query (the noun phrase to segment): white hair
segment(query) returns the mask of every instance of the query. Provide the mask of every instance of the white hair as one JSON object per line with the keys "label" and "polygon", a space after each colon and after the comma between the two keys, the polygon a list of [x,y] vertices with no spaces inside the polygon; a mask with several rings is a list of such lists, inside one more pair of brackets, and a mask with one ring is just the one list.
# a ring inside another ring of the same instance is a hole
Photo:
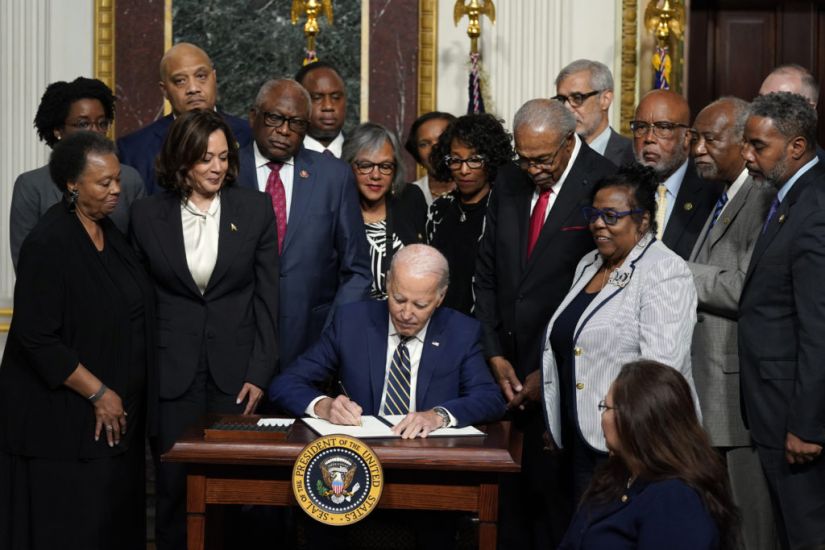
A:
{"label": "white hair", "polygon": [[438,290],[444,295],[449,284],[449,267],[448,262],[444,255],[432,246],[421,244],[413,244],[403,247],[394,254],[391,264],[386,276],[389,281],[393,271],[399,266],[403,265],[409,274],[415,277],[419,277],[427,275],[435,275],[439,277]]}

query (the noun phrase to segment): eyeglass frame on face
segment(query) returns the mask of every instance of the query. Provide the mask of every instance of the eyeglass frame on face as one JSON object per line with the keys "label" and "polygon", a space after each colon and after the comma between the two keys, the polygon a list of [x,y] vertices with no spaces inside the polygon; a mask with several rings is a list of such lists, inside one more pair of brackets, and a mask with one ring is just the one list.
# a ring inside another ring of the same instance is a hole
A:
{"label": "eyeglass frame on face", "polygon": [[[262,115],[264,124],[268,127],[277,129],[282,127],[286,123],[289,130],[298,133],[306,131],[309,126],[309,120],[298,117],[286,117],[280,114],[256,109],[257,114]],[[293,124],[298,124],[303,127],[294,127]]]}
{"label": "eyeglass frame on face", "polygon": [[478,154],[467,158],[466,159],[450,155],[446,155],[443,160],[448,169],[457,171],[461,170],[462,165],[466,164],[469,169],[474,170],[483,168],[486,162],[486,156]]}
{"label": "eyeglass frame on face", "polygon": [[603,92],[605,90],[594,90],[587,93],[574,92],[568,95],[558,94],[550,99],[558,101],[563,105],[568,102],[574,108],[581,107],[588,99]]}
{"label": "eyeglass frame on face", "polygon": [[389,162],[375,163],[363,160],[353,160],[352,165],[360,175],[371,175],[376,167],[377,167],[380,174],[387,176],[393,175],[397,167],[396,162]]}
{"label": "eyeglass frame on face", "polygon": [[642,138],[647,136],[648,132],[652,130],[654,136],[661,139],[672,139],[677,128],[683,128],[690,129],[689,125],[681,123],[677,123],[669,121],[657,121],[650,123],[644,121],[632,120],[629,124],[631,131],[636,138]]}
{"label": "eyeglass frame on face", "polygon": [[554,153],[550,157],[549,161],[541,161],[521,156],[519,152],[516,162],[521,169],[525,171],[529,170],[531,167],[535,167],[542,171],[546,170],[550,170],[555,163],[559,153],[566,144],[574,132],[570,132],[562,139],[560,144]]}
{"label": "eyeglass frame on face", "polygon": [[605,398],[598,403],[597,407],[600,413],[602,413],[602,414],[608,410],[616,410],[616,407],[607,405]]}
{"label": "eyeglass frame on face", "polygon": [[94,121],[83,119],[70,123],[66,123],[66,125],[81,131],[91,131],[92,127],[104,133],[108,131],[111,128],[113,121],[107,118],[104,118]]}
{"label": "eyeglass frame on face", "polygon": [[613,226],[617,224],[621,218],[631,215],[644,213],[645,210],[640,208],[623,211],[602,210],[591,206],[583,206],[581,210],[586,222],[589,224],[597,223],[596,222],[600,217],[607,226]]}

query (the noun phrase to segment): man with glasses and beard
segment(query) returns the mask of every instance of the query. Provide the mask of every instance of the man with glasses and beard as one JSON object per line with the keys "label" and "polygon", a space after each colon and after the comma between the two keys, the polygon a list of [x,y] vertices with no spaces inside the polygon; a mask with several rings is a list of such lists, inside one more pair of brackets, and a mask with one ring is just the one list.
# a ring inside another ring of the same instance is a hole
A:
{"label": "man with glasses and beard", "polygon": [[513,125],[517,163],[502,166],[498,171],[490,198],[477,259],[474,286],[476,301],[475,314],[483,326],[482,342],[485,356],[504,395],[516,427],[524,431],[523,472],[503,482],[500,504],[500,548],[548,548],[558,546],[573,512],[558,504],[573,500],[567,495],[573,488],[564,486],[569,480],[559,473],[563,455],[544,451],[545,424],[541,411],[541,374],[542,334],[551,316],[569,289],[577,262],[587,252],[594,248],[593,240],[581,212],[597,179],[615,172],[615,165],[591,149],[576,133],[576,119],[558,100],[534,99],[522,106],[515,115]]}
{"label": "man with glasses and beard", "polygon": [[721,193],[720,187],[702,180],[697,174],[694,166],[688,159],[690,147],[690,110],[686,100],[681,96],[669,90],[654,90],[645,95],[637,107],[634,120],[630,124],[634,139],[634,150],[637,162],[653,168],[661,180],[657,192],[657,238],[684,259],[688,258],[698,238],[700,232]]}
{"label": "man with glasses and beard", "polygon": [[754,442],[771,491],[780,537],[785,548],[825,548],[825,469],[822,448],[825,443],[825,326],[825,294],[821,287],[825,274],[825,170],[816,157],[817,114],[805,98],[797,94],[781,92],[758,96],[752,103],[744,134],[745,144],[743,153],[749,173],[756,179],[766,181],[778,190],[760,229],[739,301],[739,324],[738,329],[743,415]]}

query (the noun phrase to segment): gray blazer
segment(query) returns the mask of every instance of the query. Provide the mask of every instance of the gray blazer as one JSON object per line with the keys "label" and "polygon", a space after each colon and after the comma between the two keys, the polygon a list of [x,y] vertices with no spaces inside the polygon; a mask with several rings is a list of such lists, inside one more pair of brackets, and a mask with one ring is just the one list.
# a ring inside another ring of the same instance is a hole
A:
{"label": "gray blazer", "polygon": [[[606,395],[611,384],[624,364],[641,359],[654,360],[676,368],[684,375],[693,391],[690,357],[690,344],[696,316],[696,292],[687,263],[649,233],[630,253],[622,265],[610,277],[607,284],[590,303],[577,323],[573,347],[577,423],[585,441],[596,450],[606,451],[598,404]],[[597,250],[584,256],[577,266],[572,287],[554,314],[545,332],[542,365],[544,404],[549,431],[557,445],[561,446],[560,393],[556,359],[549,342],[549,335],[558,316],[584,288],[602,266],[602,259]]]}
{"label": "gray blazer", "polygon": [[[16,271],[19,252],[23,242],[43,214],[52,206],[62,200],[63,195],[50,177],[48,164],[39,168],[20,174],[14,184],[10,212],[10,246],[13,264]],[[123,234],[128,234],[129,218],[129,210],[133,201],[143,196],[145,192],[143,182],[137,171],[129,166],[121,164],[121,196],[114,211],[109,217]]]}
{"label": "gray blazer", "polygon": [[694,378],[702,406],[704,425],[715,447],[750,446],[750,436],[742,420],[740,412],[738,339],[737,334],[738,303],[753,250],[776,190],[766,183],[749,177],[727,205],[710,233],[708,229],[712,216],[708,217],[690,257],[689,267],[694,277],[698,298],[698,313],[691,352]]}

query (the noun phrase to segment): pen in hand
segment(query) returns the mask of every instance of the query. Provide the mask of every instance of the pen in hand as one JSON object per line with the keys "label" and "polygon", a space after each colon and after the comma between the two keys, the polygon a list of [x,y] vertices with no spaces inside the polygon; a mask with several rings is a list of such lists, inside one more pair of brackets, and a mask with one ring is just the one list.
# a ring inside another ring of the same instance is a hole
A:
{"label": "pen in hand", "polygon": [[[342,381],[339,378],[338,383],[343,395],[352,402],[353,402]],[[359,423],[360,427],[363,427],[363,421],[359,416]]]}

